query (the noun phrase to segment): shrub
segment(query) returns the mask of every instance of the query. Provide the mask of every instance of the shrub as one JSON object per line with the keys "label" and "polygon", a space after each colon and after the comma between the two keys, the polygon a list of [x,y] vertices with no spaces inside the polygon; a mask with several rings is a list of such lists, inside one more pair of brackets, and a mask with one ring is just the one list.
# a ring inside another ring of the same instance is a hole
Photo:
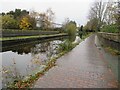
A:
{"label": "shrub", "polygon": [[6,15],[2,16],[2,28],[5,29],[15,29],[19,28],[18,25],[18,21],[14,19],[12,15]]}
{"label": "shrub", "polygon": [[111,24],[113,25],[108,25],[104,26],[101,30],[103,32],[113,33],[117,33],[120,32],[118,29],[116,24]]}
{"label": "shrub", "polygon": [[75,22],[74,21],[70,21],[67,25],[66,23],[65,29],[69,36],[70,36],[72,42],[73,41],[75,40],[76,32],[77,27]]}
{"label": "shrub", "polygon": [[59,52],[68,51],[72,50],[74,47],[74,45],[72,44],[73,43],[68,40],[66,40],[66,41],[60,44],[59,45],[59,49],[58,50]]}

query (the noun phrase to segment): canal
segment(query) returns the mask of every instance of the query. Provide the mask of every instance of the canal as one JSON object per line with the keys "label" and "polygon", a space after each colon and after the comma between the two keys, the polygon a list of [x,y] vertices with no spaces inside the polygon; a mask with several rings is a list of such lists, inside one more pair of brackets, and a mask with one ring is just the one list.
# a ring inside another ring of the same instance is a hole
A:
{"label": "canal", "polygon": [[39,41],[35,41],[27,43],[18,44],[14,44],[6,47],[2,47],[2,52],[0,52],[0,54],[2,57],[2,86],[3,88],[8,86],[10,83],[11,82],[15,81],[17,78],[17,80],[19,79],[23,79],[27,78],[27,76],[31,75],[43,69],[47,61],[51,59],[50,58],[54,57],[60,52],[56,49],[58,49],[60,43],[61,43],[68,39],[68,37],[67,36],[48,39],[47,39]]}

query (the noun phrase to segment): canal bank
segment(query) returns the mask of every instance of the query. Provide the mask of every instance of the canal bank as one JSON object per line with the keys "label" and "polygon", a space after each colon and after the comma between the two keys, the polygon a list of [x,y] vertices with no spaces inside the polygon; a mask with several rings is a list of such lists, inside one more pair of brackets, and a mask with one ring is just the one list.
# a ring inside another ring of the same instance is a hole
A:
{"label": "canal bank", "polygon": [[102,46],[106,47],[110,47],[119,51],[120,51],[120,46],[119,48],[120,44],[120,34],[118,33],[110,33],[100,32],[98,33],[97,34],[97,35],[99,39]]}
{"label": "canal bank", "polygon": [[109,64],[109,66],[107,67],[111,68],[112,72],[116,75],[115,76],[117,79],[120,85],[120,69],[119,71],[120,67],[120,34],[118,33],[110,33],[100,32],[98,33],[97,34],[97,35],[99,39],[101,45],[103,49],[104,53],[107,53],[103,55],[105,56],[104,57],[108,58],[107,61]]}
{"label": "canal bank", "polygon": [[23,43],[26,42],[38,41],[41,40],[53,38],[65,36],[69,36],[68,35],[67,33],[61,33],[59,34],[48,35],[44,35],[30,36],[26,36],[12,37],[8,37],[0,38],[0,43],[1,41],[2,45],[1,47],[5,47],[10,45]]}

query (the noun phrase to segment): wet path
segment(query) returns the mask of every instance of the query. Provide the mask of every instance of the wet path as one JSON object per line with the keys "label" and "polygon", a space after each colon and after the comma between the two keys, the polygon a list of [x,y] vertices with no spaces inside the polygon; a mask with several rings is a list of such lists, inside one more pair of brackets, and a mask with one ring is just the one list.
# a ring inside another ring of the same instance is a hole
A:
{"label": "wet path", "polygon": [[57,62],[57,66],[56,66],[48,71],[48,72],[35,83],[34,87],[37,88],[113,88],[117,87],[117,82],[114,75],[110,69],[109,70],[108,65],[105,59],[106,59],[103,54],[99,47],[96,47],[95,44],[96,40],[94,35],[92,35],[84,41],[80,43],[77,47],[72,50],[72,51],[58,59]]}

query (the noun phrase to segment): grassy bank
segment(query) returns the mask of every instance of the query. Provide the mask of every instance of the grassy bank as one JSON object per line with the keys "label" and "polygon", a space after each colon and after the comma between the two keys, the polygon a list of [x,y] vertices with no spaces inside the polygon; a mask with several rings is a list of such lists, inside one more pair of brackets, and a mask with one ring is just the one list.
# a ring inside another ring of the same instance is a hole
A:
{"label": "grassy bank", "polygon": [[42,35],[30,36],[22,36],[10,37],[6,37],[0,38],[0,41],[4,41],[13,40],[18,40],[27,39],[25,40],[29,39],[38,38],[42,38],[49,37],[47,38],[52,37],[59,36],[68,35],[65,33],[61,33],[59,34],[47,35]]}
{"label": "grassy bank", "polygon": [[60,32],[59,31],[45,30],[19,30],[7,29],[3,30],[5,29],[2,29],[2,37],[10,37],[23,36],[29,36],[42,35],[46,35],[59,34]]}
{"label": "grassy bank", "polygon": [[103,47],[105,50],[106,51],[112,54],[113,55],[118,55],[116,56],[120,55],[120,51],[117,50],[112,48],[113,47],[109,47],[103,46]]}

